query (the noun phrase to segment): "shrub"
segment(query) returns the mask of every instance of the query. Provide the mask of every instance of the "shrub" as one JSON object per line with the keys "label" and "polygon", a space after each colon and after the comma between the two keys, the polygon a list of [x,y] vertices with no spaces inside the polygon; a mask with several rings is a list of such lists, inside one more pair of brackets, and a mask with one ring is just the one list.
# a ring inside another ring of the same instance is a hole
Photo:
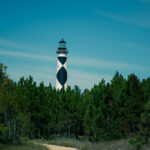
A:
{"label": "shrub", "polygon": [[4,150],[4,148],[2,144],[0,142],[0,150]]}
{"label": "shrub", "polygon": [[50,135],[48,138],[48,140],[54,140],[55,138],[55,136],[54,135]]}

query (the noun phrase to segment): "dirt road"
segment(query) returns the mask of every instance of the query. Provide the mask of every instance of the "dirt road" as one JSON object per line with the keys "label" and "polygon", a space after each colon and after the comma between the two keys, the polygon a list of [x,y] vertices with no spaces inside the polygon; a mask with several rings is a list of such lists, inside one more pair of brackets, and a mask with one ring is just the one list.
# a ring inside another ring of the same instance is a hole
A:
{"label": "dirt road", "polygon": [[45,146],[50,150],[77,150],[79,149],[66,147],[53,145],[48,144],[41,144]]}

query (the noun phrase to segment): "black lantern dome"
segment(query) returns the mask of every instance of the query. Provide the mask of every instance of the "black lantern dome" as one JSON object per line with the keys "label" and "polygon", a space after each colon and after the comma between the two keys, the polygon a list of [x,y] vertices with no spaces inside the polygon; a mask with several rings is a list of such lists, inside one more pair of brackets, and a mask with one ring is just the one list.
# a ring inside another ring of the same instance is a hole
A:
{"label": "black lantern dome", "polygon": [[61,43],[66,43],[63,38],[58,42]]}
{"label": "black lantern dome", "polygon": [[68,53],[66,46],[66,43],[62,37],[61,41],[59,41],[58,51],[57,49],[56,53]]}

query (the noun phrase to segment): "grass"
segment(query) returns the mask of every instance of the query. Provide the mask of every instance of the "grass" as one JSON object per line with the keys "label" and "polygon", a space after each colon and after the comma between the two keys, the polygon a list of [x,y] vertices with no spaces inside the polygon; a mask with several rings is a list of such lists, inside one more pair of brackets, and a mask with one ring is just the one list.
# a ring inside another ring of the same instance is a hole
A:
{"label": "grass", "polygon": [[37,144],[35,144],[31,142],[27,142],[26,144],[20,145],[12,145],[4,146],[4,150],[49,150],[45,147]]}
{"label": "grass", "polygon": [[55,138],[54,140],[46,141],[38,141],[38,143],[45,143],[49,144],[62,146],[71,147],[77,148],[81,150],[135,150],[129,143],[127,139],[114,141],[108,142],[98,142],[92,143],[88,141],[82,141],[74,139],[66,138]]}
{"label": "grass", "polygon": [[[65,146],[68,147],[72,147],[77,148],[81,150],[135,150],[135,149],[130,143],[129,145],[128,139],[116,140],[117,141],[103,142],[98,142],[92,143],[88,141],[82,141],[74,139],[66,138],[55,138],[54,140],[46,141],[37,141],[39,142],[55,145]],[[150,143],[148,145],[142,146],[144,147],[140,150],[150,150]]]}
{"label": "grass", "polygon": [[120,140],[108,142],[98,142],[92,143],[88,141],[81,141],[74,139],[60,138],[62,139],[56,139],[48,142],[51,144],[60,145],[61,145],[69,147],[73,147],[77,148],[81,150],[133,150],[133,148],[128,142],[128,140]]}
{"label": "grass", "polygon": [[[98,142],[92,143],[86,140],[79,140],[67,138],[56,138],[52,140],[29,140],[26,144],[18,146],[17,145],[13,145],[5,146],[4,150],[47,150],[47,148],[43,146],[39,145],[42,144],[48,144],[64,146],[68,147],[72,147],[77,148],[81,150],[135,150],[135,148],[131,145],[129,144],[128,139],[116,140],[117,141],[103,142]],[[144,145],[142,149],[140,150],[150,150],[150,141],[148,145]],[[38,143],[40,144],[37,144]]]}

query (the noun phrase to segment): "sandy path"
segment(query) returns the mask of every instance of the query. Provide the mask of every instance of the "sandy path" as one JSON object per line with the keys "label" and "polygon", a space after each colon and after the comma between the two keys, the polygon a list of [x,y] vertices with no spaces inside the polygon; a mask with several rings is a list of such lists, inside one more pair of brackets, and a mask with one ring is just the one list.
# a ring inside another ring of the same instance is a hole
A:
{"label": "sandy path", "polygon": [[77,150],[79,149],[66,147],[53,145],[48,144],[41,144],[45,146],[50,150]]}

